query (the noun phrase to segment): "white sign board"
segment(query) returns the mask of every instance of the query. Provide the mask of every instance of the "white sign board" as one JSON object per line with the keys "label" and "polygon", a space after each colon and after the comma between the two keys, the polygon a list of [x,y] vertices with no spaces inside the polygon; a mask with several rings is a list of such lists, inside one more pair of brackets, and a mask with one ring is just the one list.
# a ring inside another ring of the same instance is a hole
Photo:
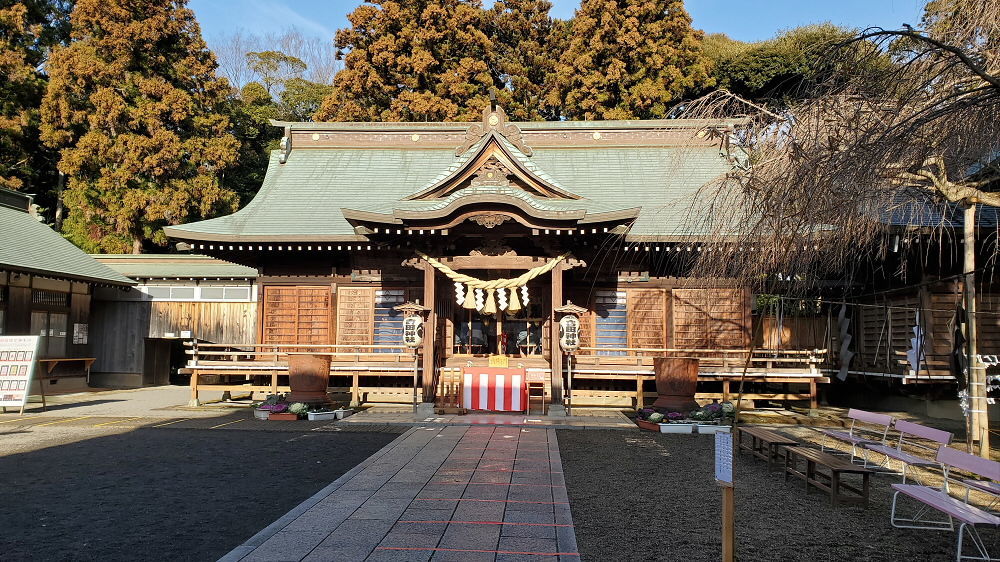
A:
{"label": "white sign board", "polygon": [[75,345],[86,345],[88,342],[88,324],[82,323],[74,323],[72,343]]}
{"label": "white sign board", "polygon": [[39,336],[0,336],[0,406],[23,407],[27,401],[36,358]]}
{"label": "white sign board", "polygon": [[732,433],[726,432],[717,432],[715,435],[715,477],[717,481],[724,483],[733,484],[733,437]]}

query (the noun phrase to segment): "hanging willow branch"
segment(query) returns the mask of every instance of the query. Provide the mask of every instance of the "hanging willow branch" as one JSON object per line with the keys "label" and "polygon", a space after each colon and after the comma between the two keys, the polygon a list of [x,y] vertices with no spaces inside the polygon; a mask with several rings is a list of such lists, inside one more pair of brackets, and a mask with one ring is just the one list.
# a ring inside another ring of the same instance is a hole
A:
{"label": "hanging willow branch", "polygon": [[759,288],[780,278],[784,290],[851,269],[860,259],[882,258],[892,245],[891,228],[912,226],[945,232],[957,207],[973,203],[1000,206],[1000,193],[996,192],[1000,168],[1000,22],[1000,0],[937,0],[928,5],[924,30],[867,30],[850,41],[830,46],[823,59],[825,81],[811,86],[800,100],[765,108],[722,90],[684,105],[678,116],[697,119],[744,118],[735,132],[709,130],[732,169],[700,192],[690,216],[711,232],[709,243],[714,251],[694,256],[694,275],[709,277],[732,277]]}

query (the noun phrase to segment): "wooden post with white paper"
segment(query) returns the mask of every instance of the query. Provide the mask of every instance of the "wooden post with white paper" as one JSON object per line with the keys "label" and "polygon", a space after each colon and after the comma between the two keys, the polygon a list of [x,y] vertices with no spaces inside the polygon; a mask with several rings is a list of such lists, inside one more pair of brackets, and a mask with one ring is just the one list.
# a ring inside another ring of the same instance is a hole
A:
{"label": "wooden post with white paper", "polygon": [[733,437],[731,432],[716,432],[715,437],[715,476],[717,483],[722,488],[722,562],[735,562],[735,506],[733,482]]}
{"label": "wooden post with white paper", "polygon": [[39,336],[0,336],[0,405],[5,413],[7,406],[20,407],[20,414],[23,414],[30,390],[30,386],[36,362]]}

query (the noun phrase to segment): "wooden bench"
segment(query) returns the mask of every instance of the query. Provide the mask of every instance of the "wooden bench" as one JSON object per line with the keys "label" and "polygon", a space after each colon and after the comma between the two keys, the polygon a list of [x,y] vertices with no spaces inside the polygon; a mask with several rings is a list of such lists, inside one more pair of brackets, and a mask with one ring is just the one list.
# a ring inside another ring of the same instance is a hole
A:
{"label": "wooden bench", "polygon": [[[979,533],[979,528],[1000,529],[1000,517],[954,497],[949,494],[950,470],[954,468],[992,480],[1000,479],[1000,463],[944,446],[938,450],[936,459],[944,468],[944,484],[941,489],[912,484],[892,484],[894,492],[890,515],[891,524],[897,528],[955,531],[955,520],[960,522],[957,532],[956,560],[1000,560],[996,558],[991,558],[985,543]],[[901,517],[896,512],[901,494],[921,504],[914,515],[907,518]],[[963,554],[963,543],[966,535],[976,552],[972,556]],[[935,511],[946,516],[947,520],[925,518],[924,513]]]}
{"label": "wooden bench", "polygon": [[[869,445],[886,444],[889,429],[893,422],[893,417],[886,414],[881,414],[851,408],[846,417],[852,421],[847,432],[838,430],[822,429],[818,431],[825,436],[851,444],[851,463],[857,455],[857,448]],[[825,451],[825,445],[821,445],[821,451]]]}
{"label": "wooden bench", "polygon": [[[785,481],[790,475],[804,480],[808,492],[810,485],[829,493],[832,505],[837,506],[843,503],[861,504],[867,507],[869,495],[871,470],[813,448],[798,446],[790,446],[784,448],[785,458]],[[862,478],[862,485],[860,489],[842,481],[842,474],[859,474]],[[804,471],[798,469],[799,460],[806,462]],[[825,468],[830,474],[818,471],[819,466]],[[847,495],[842,492],[846,490],[856,495]]]}
{"label": "wooden bench", "polygon": [[[68,378],[85,378],[89,385],[90,369],[97,358],[56,358],[54,359],[37,359],[39,367],[45,366],[45,370],[44,375],[39,368],[39,371],[34,378],[38,382],[42,404],[42,412],[46,411],[47,406],[46,401],[45,382],[50,381]],[[64,363],[82,363],[83,373],[57,374],[53,375],[53,372],[58,365]],[[21,409],[21,415],[24,411],[24,405]]]}
{"label": "wooden bench", "polygon": [[[755,457],[765,460],[768,465],[768,473],[779,467],[778,461],[783,458],[782,447],[798,445],[798,442],[773,431],[759,427],[743,426],[735,426],[736,438],[739,452],[748,451]],[[749,444],[744,443],[743,434],[751,437]]]}
{"label": "wooden bench", "polygon": [[[900,433],[895,448],[882,444],[865,444],[865,467],[868,463],[868,451],[880,452],[885,458],[884,467],[888,468],[890,459],[898,460],[901,465],[902,483],[906,483],[906,470],[908,466],[937,467],[941,465],[934,459],[918,456],[902,449],[904,445],[930,451],[935,454],[940,446],[947,446],[953,437],[953,433],[902,420],[897,420],[894,427]],[[937,446],[928,446],[912,439],[907,439],[908,436],[918,439],[923,439],[935,444]]]}

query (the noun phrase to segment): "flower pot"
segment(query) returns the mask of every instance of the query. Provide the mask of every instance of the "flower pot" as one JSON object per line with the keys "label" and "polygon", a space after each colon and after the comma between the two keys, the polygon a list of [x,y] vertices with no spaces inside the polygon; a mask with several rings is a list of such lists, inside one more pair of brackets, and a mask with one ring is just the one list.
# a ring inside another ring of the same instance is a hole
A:
{"label": "flower pot", "polygon": [[664,424],[660,424],[658,430],[663,433],[690,434],[694,432],[695,424],[683,423],[668,423]]}
{"label": "flower pot", "polygon": [[339,419],[337,412],[333,411],[326,412],[308,412],[308,420],[313,421],[317,421]]}
{"label": "flower pot", "polygon": [[353,409],[339,409],[334,412],[336,415],[336,419],[342,419],[354,414],[355,413]]}
{"label": "flower pot", "polygon": [[658,423],[650,422],[645,420],[637,419],[634,421],[639,428],[644,430],[657,432],[660,431],[660,427]]}
{"label": "flower pot", "polygon": [[654,361],[654,369],[656,380],[657,398],[652,407],[658,411],[685,412],[698,408],[698,404],[694,399],[697,388],[697,382],[699,366],[699,359],[663,357],[656,357]]}
{"label": "flower pot", "polygon": [[728,433],[731,431],[731,427],[726,425],[712,424],[696,424],[696,433],[703,434]]}
{"label": "flower pot", "polygon": [[330,374],[330,357],[321,355],[301,354],[290,354],[288,360],[289,387],[290,391],[286,397],[289,403],[300,402],[311,405],[323,405],[332,403],[327,392]]}
{"label": "flower pot", "polygon": [[273,413],[273,412],[269,414],[268,419],[274,421],[274,420],[287,421],[293,421],[298,419],[298,415],[293,413],[288,412],[282,413]]}
{"label": "flower pot", "polygon": [[267,410],[259,409],[254,409],[254,418],[260,420],[267,420],[271,412]]}

